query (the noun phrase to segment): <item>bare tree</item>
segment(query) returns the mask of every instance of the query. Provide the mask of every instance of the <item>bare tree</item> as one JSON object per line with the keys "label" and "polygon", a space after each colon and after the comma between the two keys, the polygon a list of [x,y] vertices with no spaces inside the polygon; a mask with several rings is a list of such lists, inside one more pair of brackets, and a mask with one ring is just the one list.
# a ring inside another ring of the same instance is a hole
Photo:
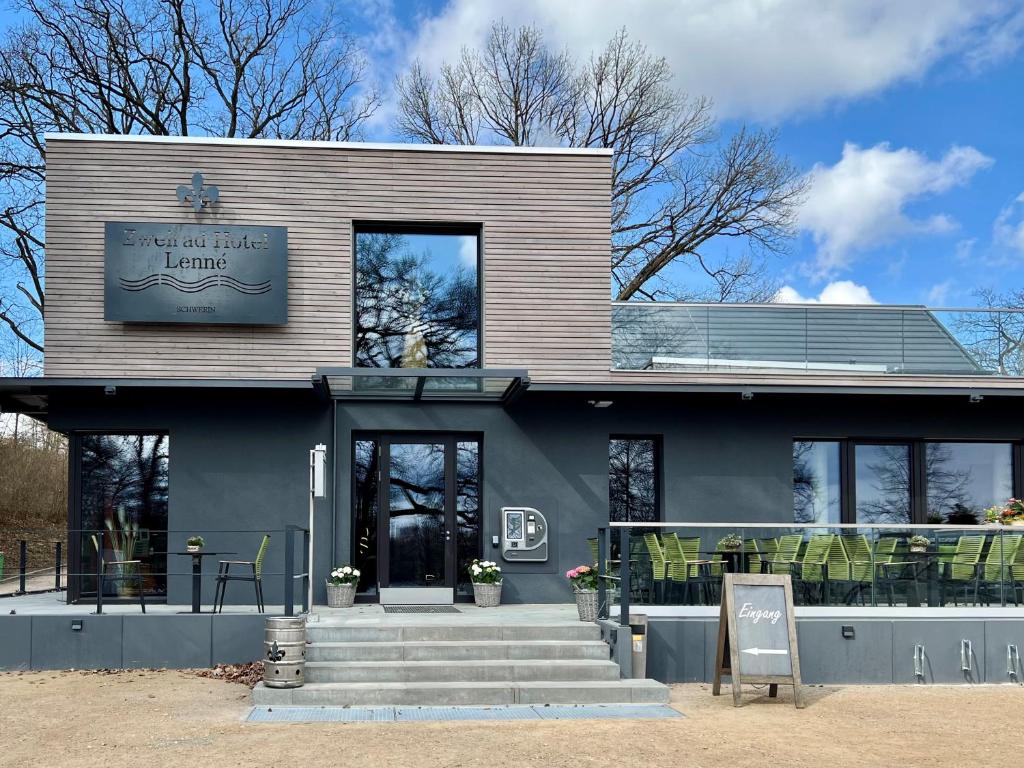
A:
{"label": "bare tree", "polygon": [[[614,36],[603,51],[580,64],[567,53],[550,51],[537,28],[525,27],[513,30],[500,21],[493,26],[482,50],[464,49],[458,60],[444,64],[435,76],[417,62],[396,81],[399,111],[396,128],[405,138],[432,143],[476,144],[482,140],[512,144],[615,148],[612,177],[612,272],[618,301],[639,297],[650,299],[767,300],[777,288],[763,273],[763,255],[783,250],[793,230],[796,210],[805,188],[797,169],[777,153],[775,133],[742,129],[720,143],[708,98],[690,97],[672,88],[670,66],[622,31]],[[668,265],[684,265],[700,276],[703,288],[678,286],[665,274]],[[728,239],[740,240],[744,249],[738,258],[711,244]]]}
{"label": "bare tree", "polygon": [[313,0],[23,0],[18,6],[28,20],[10,31],[0,48],[0,318],[14,335],[38,352],[44,350],[39,331],[45,307],[43,222],[46,132],[220,136],[345,140],[354,137],[379,102],[375,89],[364,85],[365,61],[334,8]]}
{"label": "bare tree", "polygon": [[[982,310],[961,315],[953,323],[958,339],[972,355],[977,363],[985,369],[1001,375],[1024,376],[1024,290],[1001,294],[989,289],[980,289],[974,293]],[[1008,309],[1021,311],[998,311],[998,309]]]}

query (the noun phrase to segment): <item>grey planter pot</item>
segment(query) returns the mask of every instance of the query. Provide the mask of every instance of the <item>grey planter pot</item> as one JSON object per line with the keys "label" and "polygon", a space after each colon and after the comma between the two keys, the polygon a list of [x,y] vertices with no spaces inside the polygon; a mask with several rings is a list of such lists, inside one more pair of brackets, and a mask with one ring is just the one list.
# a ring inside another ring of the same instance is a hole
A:
{"label": "grey planter pot", "polygon": [[586,622],[596,622],[598,613],[598,594],[596,590],[579,590],[575,592],[576,602],[580,620]]}
{"label": "grey planter pot", "polygon": [[337,585],[327,582],[326,586],[327,592],[327,603],[329,608],[346,608],[353,607],[357,584],[345,584]]}
{"label": "grey planter pot", "polygon": [[497,607],[500,603],[502,583],[499,582],[495,584],[480,584],[474,583],[473,587],[475,604],[479,607]]}

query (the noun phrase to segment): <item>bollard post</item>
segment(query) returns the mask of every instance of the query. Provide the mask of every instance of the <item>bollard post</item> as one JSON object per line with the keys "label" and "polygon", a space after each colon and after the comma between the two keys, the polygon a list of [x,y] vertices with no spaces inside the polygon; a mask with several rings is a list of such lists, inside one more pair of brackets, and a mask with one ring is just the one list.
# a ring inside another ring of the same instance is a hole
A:
{"label": "bollard post", "polygon": [[285,556],[284,579],[284,610],[285,616],[294,616],[294,598],[293,589],[294,567],[294,536],[295,526],[291,525],[287,525],[285,529]]}
{"label": "bollard post", "polygon": [[23,539],[19,543],[19,593],[24,594],[27,590],[27,541]]}
{"label": "bollard post", "polygon": [[55,543],[55,590],[60,591],[62,586],[62,542],[58,540]]}
{"label": "bollard post", "polygon": [[620,549],[620,626],[629,627],[630,589],[631,581],[629,552],[631,551],[630,532],[629,526],[621,528]]}

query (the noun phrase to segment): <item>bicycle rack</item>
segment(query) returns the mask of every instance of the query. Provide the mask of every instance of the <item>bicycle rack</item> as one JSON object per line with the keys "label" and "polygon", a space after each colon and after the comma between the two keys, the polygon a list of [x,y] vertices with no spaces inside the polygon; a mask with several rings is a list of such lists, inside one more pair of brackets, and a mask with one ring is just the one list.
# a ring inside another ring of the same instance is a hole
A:
{"label": "bicycle rack", "polygon": [[965,677],[972,677],[973,652],[971,639],[961,639],[961,669]]}
{"label": "bicycle rack", "polygon": [[1017,644],[1007,644],[1007,673],[1012,682],[1021,682],[1018,671],[1020,667],[1020,657]]}
{"label": "bicycle rack", "polygon": [[914,649],[914,673],[915,677],[919,682],[923,682],[925,678],[924,664],[925,662],[925,652],[924,645],[920,644],[915,644]]}

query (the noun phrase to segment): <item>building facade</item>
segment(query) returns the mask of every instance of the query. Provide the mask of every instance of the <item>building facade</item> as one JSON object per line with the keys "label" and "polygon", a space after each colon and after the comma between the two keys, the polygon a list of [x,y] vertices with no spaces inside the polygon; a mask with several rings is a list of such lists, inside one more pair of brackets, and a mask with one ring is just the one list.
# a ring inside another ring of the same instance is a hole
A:
{"label": "building facade", "polygon": [[[284,572],[286,525],[307,526],[309,450],[327,446],[326,495],[314,503],[314,601],[324,600],[323,578],[334,565],[352,563],[361,569],[360,600],[392,602],[448,602],[469,597],[467,565],[474,558],[499,560],[505,570],[505,602],[560,602],[571,598],[563,572],[593,559],[587,540],[610,521],[926,524],[979,522],[982,509],[1021,492],[1021,389],[1014,377],[996,374],[934,314],[920,307],[847,308],[613,304],[610,300],[612,155],[608,151],[529,148],[481,148],[57,135],[47,137],[47,292],[44,378],[1,382],[0,405],[42,417],[70,438],[70,597],[90,600],[97,551],[149,555],[147,590],[174,603],[186,603],[192,580],[168,554],[201,534],[209,550],[249,557],[269,532],[266,572]],[[508,557],[506,509],[536,510],[544,519],[545,557]],[[282,602],[281,581],[267,579],[266,601]]]}

